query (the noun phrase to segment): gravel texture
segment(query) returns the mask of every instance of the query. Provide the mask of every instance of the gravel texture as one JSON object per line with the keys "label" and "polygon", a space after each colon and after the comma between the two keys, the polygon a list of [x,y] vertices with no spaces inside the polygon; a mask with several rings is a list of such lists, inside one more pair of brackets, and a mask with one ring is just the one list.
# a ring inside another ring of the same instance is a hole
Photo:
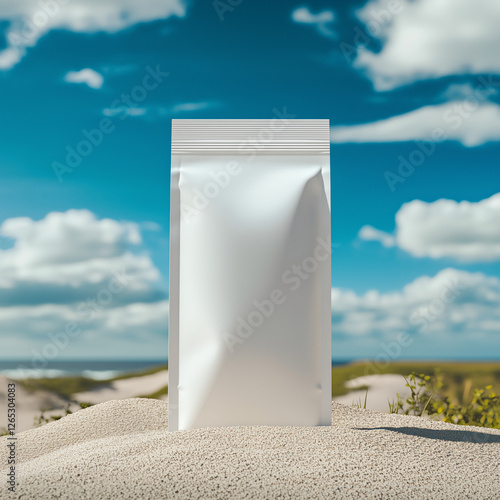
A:
{"label": "gravel texture", "polygon": [[14,495],[6,490],[6,437],[0,438],[2,460],[0,498],[45,499],[154,499],[173,498],[200,499],[281,498],[329,498],[494,499],[500,499],[500,430],[458,426],[408,416],[384,414],[332,403],[332,427],[250,427],[210,428],[169,433],[167,428],[167,402],[148,399],[127,399],[109,401],[81,411],[49,424],[17,435],[17,490]]}

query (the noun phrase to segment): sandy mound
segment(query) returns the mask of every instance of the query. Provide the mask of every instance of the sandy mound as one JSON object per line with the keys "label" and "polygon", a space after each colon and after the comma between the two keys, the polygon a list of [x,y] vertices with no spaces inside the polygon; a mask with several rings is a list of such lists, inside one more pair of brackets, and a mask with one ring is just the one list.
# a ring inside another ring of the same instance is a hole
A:
{"label": "sandy mound", "polygon": [[[19,463],[17,469],[17,495],[6,494],[5,478],[0,484],[0,498],[118,499],[207,498],[429,498],[438,499],[467,498],[496,499],[500,490],[500,431],[457,426],[429,421],[421,418],[377,413],[332,403],[333,427],[243,427],[202,429],[167,433],[167,403],[143,398],[108,402],[89,408],[42,427],[19,434],[17,444]],[[6,437],[0,439],[0,449],[5,453]],[[0,473],[4,479],[7,472],[4,468]]]}

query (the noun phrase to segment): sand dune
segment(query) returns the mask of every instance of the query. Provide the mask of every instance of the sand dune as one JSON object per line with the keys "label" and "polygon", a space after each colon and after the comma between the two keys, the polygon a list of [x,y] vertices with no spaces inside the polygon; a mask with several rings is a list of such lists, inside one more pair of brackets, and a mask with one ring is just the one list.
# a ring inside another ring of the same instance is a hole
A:
{"label": "sand dune", "polygon": [[[163,370],[153,374],[116,380],[108,384],[104,384],[91,390],[73,395],[73,401],[70,402],[53,392],[44,390],[27,391],[20,382],[16,383],[16,407],[17,432],[28,430],[34,427],[34,418],[41,416],[41,408],[48,409],[43,413],[47,417],[54,415],[62,415],[67,406],[73,413],[81,409],[77,402],[83,402],[95,404],[111,400],[127,399],[153,393],[168,385],[168,370]],[[7,427],[7,383],[12,380],[0,374],[0,427]]]}
{"label": "sand dune", "polygon": [[346,382],[345,387],[351,390],[348,394],[341,396],[337,396],[333,399],[339,403],[349,405],[355,405],[361,403],[361,408],[364,405],[366,390],[355,390],[363,386],[368,386],[368,391],[366,401],[366,408],[371,410],[385,412],[389,411],[388,401],[392,402],[396,400],[398,392],[402,401],[410,396],[410,390],[406,385],[405,379],[400,374],[375,374],[356,378]]}
{"label": "sand dune", "polygon": [[87,402],[95,404],[111,400],[132,398],[153,393],[168,385],[168,370],[163,370],[152,374],[116,380],[107,385],[99,386],[91,390],[74,394],[73,398],[80,402]]}
{"label": "sand dune", "polygon": [[[243,427],[203,429],[171,433],[167,431],[167,402],[147,399],[130,399],[108,402],[83,410],[40,428],[18,434],[17,494],[7,493],[5,481],[0,482],[0,498],[116,499],[209,498],[418,498],[449,499],[454,498],[495,499],[500,491],[500,430],[456,426],[416,417],[378,413],[332,403],[332,427]],[[6,438],[0,438],[1,453],[5,453]],[[5,478],[5,468],[0,475]]]}
{"label": "sand dune", "polygon": [[[50,409],[44,413],[46,416],[64,414],[64,409],[68,406],[68,401],[52,392],[43,390],[27,391],[20,383],[16,383],[16,417],[17,431],[23,431],[34,427],[34,418],[40,416],[42,407]],[[13,382],[12,380],[0,375],[0,427],[7,427],[7,385],[9,381]],[[70,411],[75,411],[81,408],[75,403],[70,403]]]}

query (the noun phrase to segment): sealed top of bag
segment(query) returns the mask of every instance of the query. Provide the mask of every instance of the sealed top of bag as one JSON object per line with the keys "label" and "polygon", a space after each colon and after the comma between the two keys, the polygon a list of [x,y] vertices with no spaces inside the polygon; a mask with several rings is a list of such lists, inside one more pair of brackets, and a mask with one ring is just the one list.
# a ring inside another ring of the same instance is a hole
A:
{"label": "sealed top of bag", "polygon": [[330,154],[330,132],[328,119],[290,119],[285,111],[278,113],[276,109],[274,118],[266,119],[172,119],[172,154],[185,154],[208,153],[219,154],[239,152],[248,152],[249,148],[260,154],[288,154]]}

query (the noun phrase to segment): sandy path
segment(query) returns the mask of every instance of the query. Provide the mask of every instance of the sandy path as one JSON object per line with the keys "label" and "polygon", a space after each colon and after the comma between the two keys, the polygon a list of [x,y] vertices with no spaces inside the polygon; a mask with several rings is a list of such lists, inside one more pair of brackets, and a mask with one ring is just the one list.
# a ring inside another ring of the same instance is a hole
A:
{"label": "sandy path", "polygon": [[163,370],[153,374],[134,377],[112,381],[109,385],[97,387],[89,391],[77,393],[73,395],[74,399],[81,402],[89,402],[95,404],[111,400],[124,399],[136,397],[153,393],[165,387],[168,383],[168,370]]}
{"label": "sandy path", "polygon": [[[46,411],[44,415],[49,416],[55,414],[59,415],[63,414],[68,402],[63,398],[52,392],[40,390],[30,392],[24,389],[21,384],[16,383],[16,423],[18,432],[32,428],[34,425],[34,418],[40,416],[42,408],[49,408],[53,411]],[[7,427],[7,384],[10,382],[15,382],[8,378],[0,375],[0,427]],[[70,404],[71,411],[75,411],[81,408],[75,404]]]}
{"label": "sandy path", "polygon": [[356,390],[356,388],[363,386],[368,386],[367,402],[366,408],[371,410],[385,412],[389,411],[388,401],[392,402],[397,400],[397,392],[403,401],[410,395],[410,391],[403,377],[398,374],[381,374],[358,377],[345,383],[345,387],[352,390],[346,395],[334,397],[334,400],[339,403],[348,405],[359,404],[360,400],[362,408],[364,404],[366,390]]}
{"label": "sandy path", "polygon": [[[332,427],[241,427],[201,429],[171,433],[167,431],[167,404],[163,401],[144,399],[131,399],[104,403],[78,412],[46,426],[21,433],[18,438],[17,494],[6,493],[5,481],[0,482],[0,498],[116,499],[211,498],[308,498],[312,499],[327,498],[497,499],[500,488],[500,430],[461,427],[410,416],[384,414],[332,403]],[[0,438],[0,453],[5,453],[6,438]],[[0,475],[5,478],[5,468]]]}

